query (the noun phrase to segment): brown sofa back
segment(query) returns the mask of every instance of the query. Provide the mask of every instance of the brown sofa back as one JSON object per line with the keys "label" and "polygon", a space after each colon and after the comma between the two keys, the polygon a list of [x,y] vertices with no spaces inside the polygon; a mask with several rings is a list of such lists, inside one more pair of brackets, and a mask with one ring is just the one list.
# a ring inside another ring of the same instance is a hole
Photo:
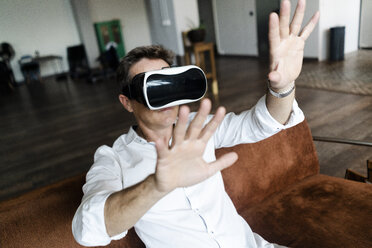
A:
{"label": "brown sofa back", "polygon": [[[217,152],[219,156],[224,152],[232,150],[237,151],[239,155],[239,159],[237,163],[223,172],[226,188],[233,200],[238,210],[243,206],[253,205],[271,194],[280,190],[310,175],[318,173],[319,167],[309,128],[305,121],[297,126],[279,133],[263,141],[253,144],[240,145],[233,148],[223,149]],[[0,248],[23,248],[80,247],[74,240],[71,230],[71,222],[75,211],[80,203],[82,196],[82,186],[85,180],[85,174],[50,186],[45,187],[8,201],[0,202]],[[131,228],[128,236],[119,241],[114,241],[107,247],[135,248],[144,247]]]}
{"label": "brown sofa back", "polygon": [[238,153],[239,157],[238,161],[232,166],[222,172],[226,190],[234,203],[238,211],[258,203],[273,193],[284,190],[288,186],[300,181],[304,178],[319,173],[319,164],[311,133],[306,120],[305,121],[289,129],[282,131],[275,135],[262,141],[255,143],[239,145],[231,148],[224,148],[216,151],[216,157],[228,152],[233,151]]}

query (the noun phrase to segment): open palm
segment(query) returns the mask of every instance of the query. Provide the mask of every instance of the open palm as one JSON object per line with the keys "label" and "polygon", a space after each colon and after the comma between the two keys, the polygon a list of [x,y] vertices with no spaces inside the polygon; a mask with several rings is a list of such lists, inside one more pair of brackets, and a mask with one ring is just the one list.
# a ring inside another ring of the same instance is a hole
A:
{"label": "open palm", "polygon": [[229,153],[219,158],[215,162],[208,163],[203,159],[203,155],[208,142],[225,116],[225,108],[219,107],[214,116],[210,122],[204,126],[204,123],[211,109],[211,103],[209,99],[204,99],[201,103],[199,110],[192,122],[187,127],[189,112],[189,108],[185,106],[181,106],[177,123],[173,131],[172,145],[169,148],[165,141],[159,140],[156,141],[156,147],[158,155],[155,177],[157,189],[163,192],[168,192],[178,187],[185,187],[194,185],[205,180],[213,175],[217,172],[233,164],[237,159],[237,153]]}
{"label": "open palm", "polygon": [[271,13],[269,21],[269,33],[270,55],[270,72],[268,76],[272,88],[280,89],[285,88],[288,84],[292,82],[299,76],[302,66],[305,42],[313,30],[319,19],[319,12],[316,12],[307,25],[306,25],[301,32],[301,27],[305,10],[306,0],[299,0],[292,22],[290,23],[290,0],[283,0],[281,6],[280,13],[280,17],[275,13]]}

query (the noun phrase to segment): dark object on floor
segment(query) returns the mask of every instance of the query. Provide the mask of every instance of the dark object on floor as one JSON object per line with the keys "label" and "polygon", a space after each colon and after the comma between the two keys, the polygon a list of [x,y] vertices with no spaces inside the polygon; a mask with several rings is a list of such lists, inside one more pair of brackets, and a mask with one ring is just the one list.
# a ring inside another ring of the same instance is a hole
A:
{"label": "dark object on floor", "polygon": [[342,26],[338,27],[334,27],[330,29],[330,60],[333,61],[337,61],[344,60],[344,56],[345,38],[345,26]]}
{"label": "dark object on floor", "polygon": [[90,68],[84,45],[80,45],[72,46],[67,48],[67,56],[69,67],[69,73],[71,78],[73,79],[80,78],[84,78],[89,83],[94,83],[99,80],[102,79],[102,73],[93,69]]}
{"label": "dark object on floor", "polygon": [[58,73],[60,74],[56,75],[56,80],[59,81],[67,80],[68,74],[66,73]]}
{"label": "dark object on floor", "polygon": [[20,58],[19,63],[22,74],[26,83],[30,83],[34,81],[42,82],[41,81],[40,70],[40,66],[38,62],[33,59],[31,55],[25,55]]}
{"label": "dark object on floor", "polygon": [[7,93],[11,92],[14,88],[16,82],[14,76],[13,71],[10,65],[10,61],[14,58],[15,54],[13,47],[8,43],[4,42],[0,44],[0,93]]}
{"label": "dark object on floor", "polygon": [[90,69],[84,45],[77,45],[75,46],[67,47],[67,58],[69,66],[69,69],[71,78],[82,78],[89,77],[91,72]]}
{"label": "dark object on floor", "polygon": [[[227,152],[234,151],[238,153],[240,159],[235,164],[222,172],[226,189],[238,211],[248,222],[254,232],[258,233],[269,241],[292,247],[311,248],[355,247],[362,248],[372,248],[372,232],[370,219],[372,206],[372,185],[319,174],[319,165],[310,130],[306,121],[257,143],[239,145],[234,147],[217,150],[217,157]],[[71,222],[75,211],[80,203],[82,195],[81,188],[85,180],[84,174],[34,191],[11,200],[0,202],[0,247],[37,247],[41,248],[52,247],[81,247],[74,241],[71,230]],[[118,241],[114,241],[107,247],[137,248],[144,247],[132,228],[126,237]]]}
{"label": "dark object on floor", "polygon": [[3,94],[9,93],[13,90],[15,81],[14,78],[13,73],[11,69],[9,71],[9,68],[6,62],[2,61],[0,61],[0,93]]}
{"label": "dark object on floor", "polygon": [[13,48],[9,43],[5,42],[4,42],[0,44],[0,58],[5,61],[9,61],[14,58],[15,54],[15,52]]}
{"label": "dark object on floor", "polygon": [[106,78],[114,76],[116,76],[116,71],[119,65],[119,59],[117,53],[117,52],[114,46],[111,46],[109,49],[101,54],[98,59],[101,65],[103,72],[103,76]]}

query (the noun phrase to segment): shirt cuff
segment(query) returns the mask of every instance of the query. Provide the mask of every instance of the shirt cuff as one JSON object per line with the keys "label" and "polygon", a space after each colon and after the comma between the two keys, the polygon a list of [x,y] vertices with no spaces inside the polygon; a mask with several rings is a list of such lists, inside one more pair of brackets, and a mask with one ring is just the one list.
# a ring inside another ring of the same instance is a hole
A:
{"label": "shirt cuff", "polygon": [[300,109],[296,100],[293,101],[293,104],[291,113],[289,119],[285,125],[282,124],[277,121],[272,117],[267,108],[266,103],[266,95],[265,95],[257,102],[256,107],[256,115],[261,122],[263,126],[264,129],[268,131],[271,129],[273,131],[278,131],[286,129],[294,126],[302,122],[305,118],[303,113],[301,109]]}
{"label": "shirt cuff", "polygon": [[80,205],[81,211],[78,210],[79,214],[75,215],[73,222],[73,232],[76,240],[81,244],[87,246],[105,245],[109,244],[113,240],[117,240],[122,238],[126,236],[127,231],[114,236],[110,237],[107,233],[104,217],[104,209],[105,203],[107,199],[113,192],[101,192],[87,199],[84,199],[84,204]]}

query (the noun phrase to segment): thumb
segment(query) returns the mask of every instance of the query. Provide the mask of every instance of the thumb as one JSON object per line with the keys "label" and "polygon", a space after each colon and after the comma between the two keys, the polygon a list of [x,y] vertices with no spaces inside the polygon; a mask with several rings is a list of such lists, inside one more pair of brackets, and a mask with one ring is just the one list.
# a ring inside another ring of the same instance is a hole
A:
{"label": "thumb", "polygon": [[159,158],[164,157],[165,157],[168,151],[168,147],[162,139],[159,139],[155,141],[155,144],[157,152]]}
{"label": "thumb", "polygon": [[281,76],[279,72],[277,71],[271,71],[268,75],[268,79],[270,80],[271,86],[271,87],[276,88],[276,86],[281,80]]}
{"label": "thumb", "polygon": [[220,171],[230,166],[236,162],[238,158],[238,157],[237,153],[233,152],[231,152],[226,154],[225,154],[219,158],[215,161],[209,164],[209,172],[208,170],[209,176],[211,176]]}

